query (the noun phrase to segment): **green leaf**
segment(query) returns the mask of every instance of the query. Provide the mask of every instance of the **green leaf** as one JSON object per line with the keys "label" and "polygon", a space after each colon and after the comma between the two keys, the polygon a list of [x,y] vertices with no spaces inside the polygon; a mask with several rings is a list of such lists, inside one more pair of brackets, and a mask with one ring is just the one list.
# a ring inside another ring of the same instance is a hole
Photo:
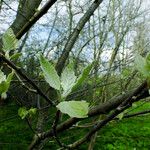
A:
{"label": "green leaf", "polygon": [[1,76],[0,83],[0,95],[7,92],[10,86],[10,83],[14,74],[14,72],[13,72],[8,75],[7,80],[6,77],[2,72],[1,70],[0,72],[0,78]]}
{"label": "green leaf", "polygon": [[149,65],[150,63],[150,53],[148,53],[146,57],[146,61]]}
{"label": "green leaf", "polygon": [[3,44],[3,50],[5,51],[9,51],[13,49],[16,49],[18,44],[18,40],[16,38],[12,29],[10,27],[4,34],[2,38]]}
{"label": "green leaf", "polygon": [[120,120],[122,120],[123,116],[124,118],[124,113],[123,112],[121,113],[117,116],[119,119]]}
{"label": "green leaf", "polygon": [[40,58],[40,62],[41,68],[43,72],[45,79],[49,84],[50,86],[57,90],[60,90],[60,80],[58,75],[54,67],[51,63],[47,62],[49,61],[41,55]]}
{"label": "green leaf", "polygon": [[31,116],[36,114],[37,110],[36,108],[30,108],[28,111],[30,115]]}
{"label": "green leaf", "polygon": [[7,94],[5,92],[1,94],[1,98],[5,100],[7,98]]}
{"label": "green leaf", "polygon": [[21,118],[22,119],[23,119],[27,116],[29,112],[28,111],[25,107],[21,107],[20,109],[19,107],[18,114]]}
{"label": "green leaf", "polygon": [[77,80],[73,88],[72,87],[72,91],[75,90],[85,81],[89,74],[92,68],[94,63],[91,63],[91,64],[87,66]]}
{"label": "green leaf", "polygon": [[128,69],[126,68],[122,70],[121,77],[124,78],[128,77],[130,75],[131,71],[131,69]]}
{"label": "green leaf", "polygon": [[63,101],[65,102],[60,102],[56,107],[63,113],[67,114],[71,117],[81,118],[85,118],[89,116],[87,115],[88,113],[89,107],[89,103],[88,103],[85,101]]}
{"label": "green leaf", "polygon": [[36,108],[31,108],[28,110],[27,111],[26,107],[21,107],[20,109],[19,107],[18,114],[22,119],[23,119],[28,116],[31,117],[36,114],[37,110]]}
{"label": "green leaf", "polygon": [[4,74],[0,69],[0,84],[4,81],[6,81],[6,75],[4,75]]}
{"label": "green leaf", "polygon": [[135,64],[138,71],[145,77],[150,77],[150,67],[147,63],[146,59],[141,56],[142,55],[137,54],[135,58]]}
{"label": "green leaf", "polygon": [[14,74],[13,70],[9,75],[8,75],[6,83],[7,82],[10,86],[10,83]]}
{"label": "green leaf", "polygon": [[64,70],[61,75],[61,83],[63,90],[62,97],[66,97],[71,91],[71,90],[74,85],[77,78],[74,73],[73,69],[72,64],[69,64]]}
{"label": "green leaf", "polygon": [[7,92],[7,85],[5,81],[4,81],[0,83],[0,95],[2,95],[2,94]]}

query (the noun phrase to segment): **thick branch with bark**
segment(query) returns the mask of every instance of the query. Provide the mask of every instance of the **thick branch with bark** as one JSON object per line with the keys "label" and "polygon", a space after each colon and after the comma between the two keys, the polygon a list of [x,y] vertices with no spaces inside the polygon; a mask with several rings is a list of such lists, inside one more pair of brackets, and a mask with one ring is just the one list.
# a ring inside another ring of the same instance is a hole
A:
{"label": "thick branch with bark", "polygon": [[[21,39],[22,36],[39,20],[43,15],[47,13],[47,12],[51,7],[57,0],[50,0],[39,10],[36,9],[39,7],[39,6],[42,0],[34,0],[36,1],[31,0],[23,1],[25,0],[20,0],[20,1],[17,12],[16,18],[10,27],[11,28],[12,28],[17,39]],[[0,39],[0,51],[3,51],[1,50],[2,48],[2,39]]]}
{"label": "thick branch with bark", "polygon": [[76,148],[85,142],[89,140],[91,136],[92,136],[104,126],[110,122],[112,120],[119,114],[128,108],[132,106],[132,102],[133,104],[136,100],[137,102],[142,95],[143,97],[143,91],[144,93],[145,89],[147,86],[146,82],[142,84],[135,90],[134,89],[133,95],[131,95],[120,104],[114,111],[103,120],[95,124],[89,132],[82,138],[73,143],[74,144],[69,145],[70,149],[74,149]]}
{"label": "thick branch with bark", "polygon": [[[38,8],[34,6],[34,14],[30,15],[30,17],[28,21],[22,21],[23,25],[22,27],[20,22],[19,26],[21,28],[17,31],[16,32],[16,38],[20,39],[36,22],[45,14],[47,13],[47,12],[50,8],[57,0],[50,0],[38,11],[39,10],[35,10]],[[15,22],[13,23],[11,27],[14,29],[17,25],[17,23],[19,19],[19,17],[17,17]],[[27,10],[25,11],[29,12],[31,11]],[[15,23],[16,21],[16,25]]]}
{"label": "thick branch with bark", "polygon": [[26,23],[27,21],[28,23],[31,18],[36,12],[36,10],[39,6],[42,0],[38,0],[34,1],[29,0],[23,1],[25,0],[20,0],[19,3],[17,13],[16,18],[12,24],[11,27],[13,30],[16,36],[19,30],[20,31],[22,28]]}
{"label": "thick branch with bark", "polygon": [[[147,85],[147,84],[146,80],[145,82],[140,85],[140,86],[133,90],[128,92],[128,93],[121,95],[117,96],[102,104],[98,106],[93,107],[89,112],[88,114],[89,118],[92,117],[97,116],[95,115],[107,114],[111,111],[115,109],[120,105],[126,107],[122,107],[120,111],[114,112],[115,113],[111,115],[113,116],[109,116],[108,120],[104,121],[104,124],[106,123],[106,124],[112,119],[126,108],[127,110],[126,106],[128,103],[131,104],[141,99],[145,98],[149,96]],[[71,118],[60,124],[56,129],[57,133],[60,133],[68,129],[73,126],[73,125],[79,121],[84,120],[82,119],[75,118]],[[53,130],[52,129],[48,131],[41,134],[40,137],[36,137],[32,143],[31,144],[29,149],[33,149],[36,145],[40,144],[41,141],[47,138],[54,136],[53,134]],[[98,127],[98,129],[104,126],[104,125],[100,125],[100,127]],[[86,140],[88,139],[87,137]],[[93,131],[92,133],[94,133]],[[73,145],[72,147],[74,147]]]}

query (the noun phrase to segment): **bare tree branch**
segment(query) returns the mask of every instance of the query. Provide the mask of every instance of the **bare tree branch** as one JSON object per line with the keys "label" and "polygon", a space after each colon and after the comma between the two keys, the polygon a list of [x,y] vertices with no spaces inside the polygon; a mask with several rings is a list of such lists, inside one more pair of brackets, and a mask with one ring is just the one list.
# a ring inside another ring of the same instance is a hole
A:
{"label": "bare tree branch", "polygon": [[68,36],[68,40],[63,51],[61,56],[58,60],[57,64],[56,65],[56,69],[59,75],[60,75],[65,65],[65,63],[69,55],[69,54],[78,38],[81,30],[82,30],[84,26],[88,21],[93,14],[94,12],[103,1],[104,0],[95,0],[91,5],[87,11],[82,18],[81,18],[73,32],[70,36],[69,38]]}

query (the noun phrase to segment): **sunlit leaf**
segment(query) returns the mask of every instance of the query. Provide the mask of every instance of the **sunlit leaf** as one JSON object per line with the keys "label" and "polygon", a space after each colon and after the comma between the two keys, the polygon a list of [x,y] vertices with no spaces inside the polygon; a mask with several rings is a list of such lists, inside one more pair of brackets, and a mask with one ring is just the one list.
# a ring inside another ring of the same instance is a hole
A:
{"label": "sunlit leaf", "polygon": [[6,93],[8,90],[10,86],[10,83],[14,74],[14,72],[10,73],[7,77],[7,80],[6,77],[1,71],[0,73],[1,78],[2,77],[0,80],[0,96],[2,93]]}
{"label": "sunlit leaf", "polygon": [[23,119],[28,116],[31,117],[36,114],[37,110],[36,108],[30,108],[28,111],[26,107],[20,107],[18,111],[18,115],[22,118],[20,119]]}
{"label": "sunlit leaf", "polygon": [[18,114],[21,118],[22,119],[23,119],[28,115],[28,111],[25,107],[21,107],[20,109],[19,107]]}
{"label": "sunlit leaf", "polygon": [[119,118],[120,121],[124,116],[124,113],[120,113],[117,117]]}
{"label": "sunlit leaf", "polygon": [[146,57],[146,61],[147,65],[149,65],[150,68],[150,53],[148,53]]}
{"label": "sunlit leaf", "polygon": [[88,103],[85,101],[63,101],[65,102],[60,102],[57,106],[58,109],[63,113],[67,114],[71,117],[81,118],[85,118],[89,116],[87,115],[88,113],[89,107],[89,103]]}
{"label": "sunlit leaf", "polygon": [[4,74],[0,69],[0,83],[3,83],[1,82],[6,81],[6,75],[4,75]]}
{"label": "sunlit leaf", "polygon": [[147,63],[145,58],[138,54],[135,56],[135,64],[138,71],[145,77],[150,77],[150,67]]}
{"label": "sunlit leaf", "polygon": [[36,108],[30,108],[28,111],[31,116],[36,114],[37,110]]}
{"label": "sunlit leaf", "polygon": [[41,68],[43,72],[45,79],[49,84],[50,86],[57,90],[60,90],[60,80],[58,75],[54,67],[51,63],[47,62],[49,61],[41,55],[40,58],[40,62]]}
{"label": "sunlit leaf", "polygon": [[5,51],[9,51],[17,48],[18,44],[18,40],[16,38],[12,29],[10,27],[4,34],[2,37],[3,45],[3,50]]}
{"label": "sunlit leaf", "polygon": [[65,97],[71,92],[72,87],[73,87],[76,80],[76,78],[75,74],[73,70],[73,68],[71,64],[69,64],[64,70],[61,75],[61,83],[63,90],[62,96]]}

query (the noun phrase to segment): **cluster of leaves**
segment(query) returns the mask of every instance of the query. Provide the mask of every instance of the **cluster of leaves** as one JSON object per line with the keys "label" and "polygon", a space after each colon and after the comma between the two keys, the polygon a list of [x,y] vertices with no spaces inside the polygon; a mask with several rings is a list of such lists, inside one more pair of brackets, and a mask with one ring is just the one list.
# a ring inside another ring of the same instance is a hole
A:
{"label": "cluster of leaves", "polygon": [[[65,101],[66,97],[73,91],[78,88],[87,77],[89,74],[93,65],[93,63],[86,67],[81,75],[77,78],[73,70],[73,66],[70,64],[65,68],[61,75],[61,77],[59,77],[53,65],[46,59],[41,55],[39,59],[40,59],[41,68],[46,81],[48,82],[50,86],[57,90],[60,96],[60,103],[56,106],[62,113],[66,113],[67,114],[71,117],[83,118],[87,117],[89,107],[89,103],[85,101]],[[9,56],[10,51],[16,49],[18,44],[18,41],[15,36],[12,29],[10,27],[4,34],[2,38],[3,44],[3,50],[5,53],[5,57],[6,57],[11,60],[11,59],[15,59],[19,57],[20,55],[21,54],[15,53],[11,56]],[[0,94],[4,96],[8,90],[11,81],[14,73],[14,71],[8,75],[7,79],[5,74],[0,70]],[[24,107],[18,110],[18,114],[23,120],[26,116],[36,112],[33,107],[32,108],[28,110]]]}
{"label": "cluster of leaves", "polygon": [[[14,54],[10,56],[10,54],[9,54],[11,50],[13,50],[17,49],[18,45],[18,41],[15,36],[13,31],[10,27],[3,35],[2,39],[3,43],[3,50],[5,54],[5,56],[7,59],[14,60],[19,58],[21,54],[19,53],[14,53]],[[13,76],[15,72],[12,68],[12,72],[6,77],[6,76],[2,71],[0,68],[0,95],[2,98],[6,98],[7,96],[6,94],[10,86],[10,84],[12,80]],[[18,112],[19,116],[23,119],[27,116],[31,116],[36,113],[36,108],[32,108],[28,110],[24,107],[23,107],[18,110]]]}
{"label": "cluster of leaves", "polygon": [[45,58],[41,55],[39,59],[40,59],[40,63],[45,79],[49,85],[58,91],[60,95],[60,103],[56,106],[61,112],[69,115],[70,117],[83,118],[87,117],[87,115],[89,107],[89,103],[88,103],[85,101],[65,101],[66,97],[73,91],[79,87],[87,77],[92,68],[93,64],[93,63],[86,67],[81,75],[77,78],[74,73],[72,64],[69,64],[64,70],[61,75],[61,77],[59,77],[56,71],[54,66]]}
{"label": "cluster of leaves", "polygon": [[145,78],[150,79],[150,53],[148,53],[146,57],[147,58],[142,57],[141,55],[137,54],[135,58],[135,62],[137,70],[142,74]]}
{"label": "cluster of leaves", "polygon": [[20,119],[23,119],[28,116],[31,117],[36,114],[37,110],[36,108],[31,108],[28,110],[27,111],[26,107],[20,107],[18,111],[18,115],[22,118]]}
{"label": "cluster of leaves", "polygon": [[145,78],[146,78],[149,89],[149,94],[150,92],[150,54],[149,52],[145,58],[138,54],[136,55],[135,60],[135,64],[137,69],[144,77]]}
{"label": "cluster of leaves", "polygon": [[[9,53],[12,49],[16,49],[17,47],[18,41],[15,36],[12,29],[10,27],[4,34],[2,38],[3,44],[3,51],[5,52],[5,56],[10,59],[9,54]],[[0,94],[2,98],[6,98],[7,95],[6,94],[10,86],[10,83],[13,77],[14,73],[14,71],[13,71],[9,74],[8,74],[7,78],[6,76],[2,71],[1,69],[0,71]]]}

